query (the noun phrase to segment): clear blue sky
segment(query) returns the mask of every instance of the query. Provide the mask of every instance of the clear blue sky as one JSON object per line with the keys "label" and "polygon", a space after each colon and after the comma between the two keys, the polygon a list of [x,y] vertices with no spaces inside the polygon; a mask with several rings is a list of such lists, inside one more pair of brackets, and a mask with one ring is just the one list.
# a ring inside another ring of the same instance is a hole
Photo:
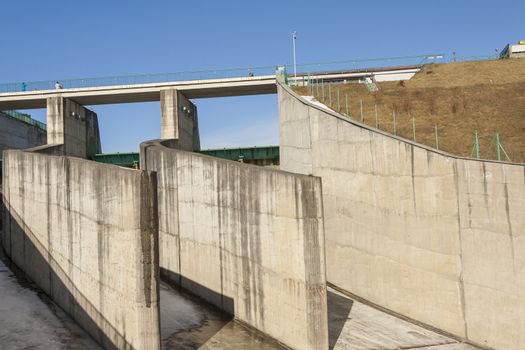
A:
{"label": "clear blue sky", "polygon": [[[509,43],[525,37],[525,0],[508,0],[360,1],[176,1],[92,0],[88,1],[38,0],[1,1],[2,27],[0,66],[0,82],[12,82],[184,71],[189,70],[268,65],[292,63],[291,31],[298,31],[297,51],[298,63],[423,54],[440,52],[450,55],[453,50],[460,56],[489,54]],[[274,95],[249,97],[197,100],[203,147],[211,147],[265,145],[278,143],[277,103]],[[104,152],[135,151],[141,141],[159,137],[159,103],[94,106],[99,116]],[[37,119],[45,121],[45,112],[41,110],[30,111]]]}

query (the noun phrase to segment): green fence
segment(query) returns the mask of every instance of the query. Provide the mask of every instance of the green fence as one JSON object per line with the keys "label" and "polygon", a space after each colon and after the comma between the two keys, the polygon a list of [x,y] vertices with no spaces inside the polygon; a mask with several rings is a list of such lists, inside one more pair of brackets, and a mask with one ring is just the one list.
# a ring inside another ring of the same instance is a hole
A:
{"label": "green fence", "polygon": [[[308,94],[334,111],[353,119],[390,133],[396,136],[400,136],[415,142],[421,141],[421,139],[416,137],[417,131],[417,118],[408,111],[402,116],[394,107],[375,103],[371,106],[366,106],[362,98],[350,100],[348,94],[340,91],[340,87],[346,84],[343,82],[338,82],[324,81],[324,79],[309,79],[305,87],[298,86],[300,88],[306,88]],[[470,158],[505,161],[512,162],[511,157],[503,146],[501,134],[495,130],[492,134],[478,135],[478,131],[474,130],[474,141],[471,153],[462,155]],[[439,149],[443,149],[442,138],[442,133],[447,130],[444,125],[428,125],[424,128],[432,127],[433,131],[433,139],[431,143],[428,139],[425,144]],[[406,118],[409,118],[411,133],[404,132],[401,136],[399,130],[401,116],[404,117],[406,128]],[[480,144],[480,137],[483,137],[483,148]],[[354,115],[351,110],[357,111]],[[367,112],[365,112],[365,107],[368,107]],[[293,87],[296,84],[288,84]]]}
{"label": "green fence", "polygon": [[[279,160],[279,146],[266,146],[264,147],[230,148],[201,150],[199,153],[223,159],[238,161],[269,161],[278,164]],[[93,157],[93,160],[98,162],[122,166],[131,167],[139,165],[140,157],[139,153],[131,152],[127,153],[98,154]]]}
{"label": "green fence", "polygon": [[204,150],[200,151],[200,153],[224,159],[240,161],[267,160],[273,160],[277,163],[279,160],[279,146],[268,146],[266,147],[236,148],[214,149]]}
{"label": "green fence", "polygon": [[93,158],[94,161],[121,166],[130,167],[134,167],[134,166],[138,167],[140,159],[139,153],[133,152],[123,153],[101,154],[96,154]]}

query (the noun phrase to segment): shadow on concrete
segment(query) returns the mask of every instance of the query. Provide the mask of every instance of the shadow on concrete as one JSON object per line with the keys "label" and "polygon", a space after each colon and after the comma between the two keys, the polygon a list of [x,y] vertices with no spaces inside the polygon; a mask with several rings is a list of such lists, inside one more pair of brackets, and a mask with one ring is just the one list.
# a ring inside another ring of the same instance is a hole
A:
{"label": "shadow on concrete", "polygon": [[349,318],[350,313],[353,305],[353,301],[348,298],[335,293],[328,290],[327,295],[328,322],[329,340],[329,349],[333,350],[341,333],[343,329],[345,324]]}
{"label": "shadow on concrete", "polygon": [[[10,262],[24,273],[24,277],[36,285],[57,305],[68,315],[88,334],[105,349],[117,349],[121,347],[131,348],[132,344],[126,341],[125,335],[120,334],[100,312],[86,298],[68,277],[68,273],[61,268],[58,263],[39,241],[33,232],[26,227],[22,227],[19,223],[20,217],[3,206],[3,218],[0,245],[4,255],[8,257]],[[118,345],[106,334],[111,333],[118,340]],[[11,253],[16,246],[16,252],[22,252],[14,257]]]}
{"label": "shadow on concrete", "polygon": [[171,271],[161,267],[160,270],[160,275],[161,279],[174,288],[181,288],[187,292],[195,296],[216,307],[227,314],[233,316],[235,315],[234,303],[234,299],[212,290],[201,284],[183,276],[178,273]]}
{"label": "shadow on concrete", "polygon": [[[197,349],[204,345],[227,325],[234,320],[234,299],[224,295],[208,288],[199,283],[164,268],[160,268],[160,275],[162,280],[169,287],[163,289],[173,288],[178,291],[180,298],[194,305],[198,305],[198,309],[193,312],[196,314],[200,314],[204,315],[201,320],[192,325],[187,323],[186,328],[170,335],[164,334],[161,335],[165,349]],[[161,293],[161,315],[165,308],[172,306],[166,305],[165,294]],[[167,325],[162,323],[167,321],[163,319],[161,325],[161,329],[165,331]]]}
{"label": "shadow on concrete", "polygon": [[178,286],[166,283],[161,283],[160,288],[161,338],[163,349],[171,349],[184,350],[197,349],[202,347],[221,331],[226,326],[233,321],[233,317],[227,314],[208,302]]}

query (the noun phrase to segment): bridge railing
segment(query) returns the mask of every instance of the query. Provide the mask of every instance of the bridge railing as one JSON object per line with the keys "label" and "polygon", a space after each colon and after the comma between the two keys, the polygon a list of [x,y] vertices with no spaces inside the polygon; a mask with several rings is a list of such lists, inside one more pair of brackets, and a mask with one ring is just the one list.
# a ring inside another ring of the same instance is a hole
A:
{"label": "bridge railing", "polygon": [[[48,90],[55,89],[57,83],[63,88],[83,88],[140,84],[163,83],[181,81],[247,77],[256,76],[273,75],[278,67],[285,67],[290,77],[295,73],[293,65],[269,65],[267,66],[260,66],[224,69],[188,71],[169,73],[145,74],[105,77],[73,79],[65,79],[29,82],[20,82],[0,84],[0,93]],[[361,69],[400,66],[406,66],[421,65],[431,63],[443,63],[455,61],[476,60],[497,59],[498,55],[469,56],[469,57],[454,56],[446,57],[442,53],[420,55],[358,59],[338,61],[328,61],[299,64],[295,66],[298,74],[318,73],[331,71]]]}
{"label": "bridge railing", "polygon": [[21,82],[0,84],[0,93],[31,91],[50,90],[57,88],[57,82],[61,88],[82,88],[127,85],[146,84],[198,80],[247,77],[256,76],[271,75],[275,75],[276,66],[259,66],[257,67],[250,67],[226,69],[190,71],[167,73],[150,74],[89,78],[52,80],[31,82]]}

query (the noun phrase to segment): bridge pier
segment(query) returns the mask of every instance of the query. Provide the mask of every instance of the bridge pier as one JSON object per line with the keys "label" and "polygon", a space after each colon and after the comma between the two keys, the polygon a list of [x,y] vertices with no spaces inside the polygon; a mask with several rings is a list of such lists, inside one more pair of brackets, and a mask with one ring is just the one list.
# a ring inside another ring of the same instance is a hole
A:
{"label": "bridge pier", "polygon": [[101,147],[97,115],[96,113],[69,99],[65,98],[60,95],[47,97],[47,145],[62,145],[62,154],[83,158],[88,158],[97,153],[101,153]]}
{"label": "bridge pier", "polygon": [[178,148],[187,151],[196,151],[200,150],[200,142],[198,126],[198,120],[197,107],[184,95],[177,89],[160,90],[161,122],[161,139],[178,139]]}

